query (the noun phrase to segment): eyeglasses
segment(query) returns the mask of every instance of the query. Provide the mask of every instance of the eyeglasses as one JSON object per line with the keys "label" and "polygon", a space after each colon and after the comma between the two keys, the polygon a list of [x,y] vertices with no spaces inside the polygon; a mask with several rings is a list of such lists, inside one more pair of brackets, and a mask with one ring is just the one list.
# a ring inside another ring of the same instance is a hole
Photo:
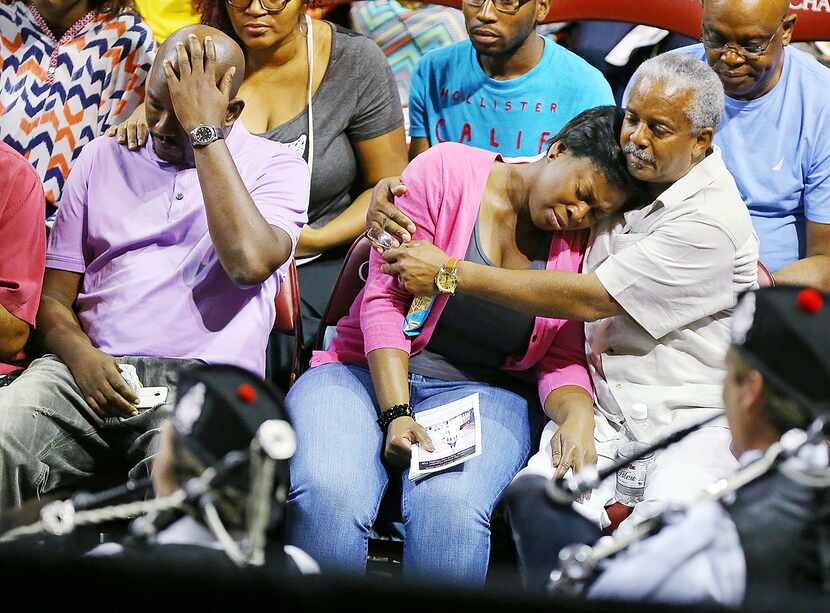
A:
{"label": "eyeglasses", "polygon": [[[260,5],[266,13],[273,14],[279,13],[285,9],[290,0],[259,0]],[[226,0],[227,4],[235,9],[242,11],[248,9],[253,2],[253,0]]]}
{"label": "eyeglasses", "polygon": [[[506,14],[514,15],[518,12],[523,4],[530,0],[490,0],[497,11]],[[463,3],[475,8],[480,8],[484,6],[488,0],[462,0]]]}
{"label": "eyeglasses", "polygon": [[731,49],[738,55],[746,59],[758,59],[766,53],[779,31],[785,20],[781,20],[772,35],[766,41],[742,45],[725,41],[714,39],[704,30],[701,40],[704,46],[707,51],[721,55],[725,54],[727,49]]}

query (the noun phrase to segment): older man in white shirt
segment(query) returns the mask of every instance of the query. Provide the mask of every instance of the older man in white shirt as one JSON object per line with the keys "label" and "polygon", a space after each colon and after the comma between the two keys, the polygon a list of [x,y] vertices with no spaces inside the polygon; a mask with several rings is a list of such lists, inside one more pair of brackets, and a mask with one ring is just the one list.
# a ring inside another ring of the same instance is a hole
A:
{"label": "older man in white shirt", "polygon": [[[723,87],[713,71],[690,56],[674,53],[646,61],[637,72],[620,138],[631,174],[649,186],[652,202],[609,221],[594,231],[582,274],[508,270],[462,262],[456,266],[457,289],[539,316],[586,321],[586,351],[597,395],[597,409],[593,415],[563,415],[546,426],[539,453],[533,457],[524,473],[559,476],[593,462],[610,463],[623,443],[655,437],[662,428],[674,428],[723,410],[720,388],[724,375],[722,357],[728,345],[730,313],[739,292],[756,286],[758,245],[746,207],[712,139],[724,106]],[[725,425],[707,427],[657,457],[646,486],[645,500],[634,513],[643,516],[656,511],[649,503],[688,499],[713,480],[733,470],[737,464],[729,449],[729,434]],[[449,258],[434,246],[418,241],[385,252],[386,271],[398,275],[408,291],[416,295],[435,293],[434,277]],[[579,507],[589,518],[606,526],[609,521],[604,508],[613,497],[614,483],[610,480]],[[388,203],[378,202],[369,212],[392,229],[400,217],[389,211]],[[648,420],[638,423],[630,417],[635,403],[647,404]],[[562,203],[567,215],[577,215],[589,202]]]}
{"label": "older man in white shirt", "polygon": [[[689,55],[645,63],[636,75],[621,137],[632,175],[651,184],[655,201],[608,222],[594,234],[582,271],[594,275],[625,313],[585,323],[586,351],[597,398],[595,440],[601,464],[614,460],[619,446],[631,440],[649,441],[664,431],[701,420],[723,410],[722,385],[724,370],[722,357],[729,338],[729,316],[737,295],[757,283],[758,243],[745,205],[717,147],[689,169],[688,173],[662,191],[667,169],[659,167],[660,154],[675,149],[685,127],[669,119],[685,101],[692,135],[714,127],[724,99],[712,79],[704,80],[696,90],[698,105],[689,100]],[[645,502],[635,509],[634,519],[653,512],[652,502],[688,499],[719,477],[737,467],[729,446],[730,437],[725,422],[704,428],[658,457],[646,482]],[[551,423],[542,439],[542,450],[531,461],[526,472],[551,475],[548,459],[556,426]],[[608,521],[601,509],[613,497],[614,481],[609,479],[583,508],[604,524]],[[640,421],[630,413],[636,403],[646,404],[649,418]]]}

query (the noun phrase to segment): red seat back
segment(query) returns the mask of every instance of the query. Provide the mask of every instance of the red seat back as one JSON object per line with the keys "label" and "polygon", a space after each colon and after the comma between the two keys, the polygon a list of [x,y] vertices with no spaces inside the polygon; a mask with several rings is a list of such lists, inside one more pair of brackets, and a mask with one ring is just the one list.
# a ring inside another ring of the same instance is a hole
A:
{"label": "red seat back", "polygon": [[276,315],[274,326],[274,331],[293,336],[298,334],[297,327],[301,328],[300,303],[300,296],[297,277],[297,270],[293,259],[286,275],[282,280],[279,292],[275,299]]}
{"label": "red seat back", "polygon": [[366,236],[361,236],[353,243],[348,252],[322,318],[315,340],[315,348],[321,349],[325,332],[327,326],[334,326],[349,310],[365,284],[367,278],[369,257],[372,246]]}
{"label": "red seat back", "polygon": [[289,375],[289,385],[293,384],[300,372],[300,363],[302,351],[303,337],[300,295],[296,266],[294,261],[292,260],[285,276],[282,280],[279,291],[275,299],[276,315],[273,330],[289,336],[294,336],[294,349],[291,368]]}
{"label": "red seat back", "polygon": [[[622,2],[618,0],[554,0],[545,21],[605,20],[649,25],[699,39],[701,33],[702,11],[700,0],[654,0]],[[830,38],[830,3],[825,0],[792,0],[790,4],[791,12],[798,16],[793,41],[824,40]]]}
{"label": "red seat back", "polygon": [[616,0],[554,0],[545,22],[593,20],[614,21],[647,25],[686,35],[693,38],[699,37],[701,30],[701,6],[699,0],[654,0],[623,2]]}
{"label": "red seat back", "polygon": [[[700,37],[702,10],[700,0],[553,0],[545,22],[592,20],[613,21],[649,25],[695,38]],[[830,2],[826,0],[790,0],[791,12],[799,16],[794,33],[793,41],[830,40]],[[440,4],[457,8],[461,8],[461,0],[424,0],[429,4]],[[323,0],[319,3],[323,5],[349,3],[349,0]]]}

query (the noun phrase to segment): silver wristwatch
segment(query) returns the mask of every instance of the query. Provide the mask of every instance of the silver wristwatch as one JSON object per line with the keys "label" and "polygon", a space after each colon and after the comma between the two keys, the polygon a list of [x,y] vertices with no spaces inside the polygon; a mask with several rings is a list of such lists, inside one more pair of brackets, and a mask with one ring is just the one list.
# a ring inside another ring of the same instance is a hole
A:
{"label": "silver wristwatch", "polygon": [[222,130],[214,126],[205,124],[200,124],[190,132],[190,137],[191,143],[194,148],[206,146],[220,139],[224,139],[224,134]]}

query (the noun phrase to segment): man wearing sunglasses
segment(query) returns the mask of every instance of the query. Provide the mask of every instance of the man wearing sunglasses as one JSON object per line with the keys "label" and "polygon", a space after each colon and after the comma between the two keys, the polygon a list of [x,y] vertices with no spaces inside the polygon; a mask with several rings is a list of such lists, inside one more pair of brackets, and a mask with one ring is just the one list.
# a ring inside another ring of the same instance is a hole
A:
{"label": "man wearing sunglasses", "polygon": [[788,0],[704,0],[702,44],[680,50],[706,60],[722,81],[727,96],[724,115],[715,139],[750,211],[760,242],[761,261],[773,272],[777,283],[809,285],[825,291],[830,290],[830,71],[810,56],[789,45],[797,17],[788,13]]}
{"label": "man wearing sunglasses", "polygon": [[410,123],[410,160],[437,142],[455,141],[498,152],[507,157],[535,156],[542,152],[545,142],[571,119],[584,110],[600,105],[615,104],[610,87],[600,72],[579,57],[536,33],[535,28],[547,15],[551,0],[463,0],[462,7],[469,39],[430,53],[422,58],[412,77],[409,103]]}

